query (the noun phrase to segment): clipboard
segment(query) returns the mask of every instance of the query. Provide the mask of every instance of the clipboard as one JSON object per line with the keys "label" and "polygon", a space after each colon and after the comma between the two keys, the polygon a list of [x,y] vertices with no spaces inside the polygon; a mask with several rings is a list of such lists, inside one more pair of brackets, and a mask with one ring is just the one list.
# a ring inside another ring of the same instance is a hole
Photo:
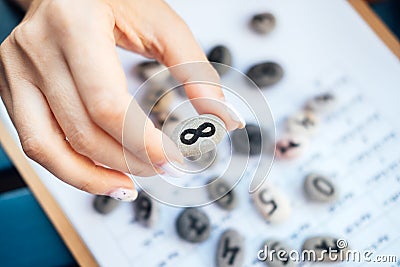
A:
{"label": "clipboard", "polygon": [[[76,231],[73,225],[65,215],[57,202],[42,182],[35,170],[34,170],[2,121],[0,121],[0,141],[4,149],[27,184],[62,238],[69,249],[79,264],[83,266],[98,266],[97,262],[85,243]],[[400,45],[398,41],[376,15],[363,0],[348,0],[349,4],[353,7],[392,52],[396,57],[400,59]]]}

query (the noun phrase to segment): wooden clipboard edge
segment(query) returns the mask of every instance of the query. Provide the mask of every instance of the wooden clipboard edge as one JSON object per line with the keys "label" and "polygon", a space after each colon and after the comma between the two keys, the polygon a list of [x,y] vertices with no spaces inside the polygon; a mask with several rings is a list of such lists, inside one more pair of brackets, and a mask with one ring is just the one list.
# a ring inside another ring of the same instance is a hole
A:
{"label": "wooden clipboard edge", "polygon": [[41,181],[40,179],[13,138],[4,125],[2,121],[0,121],[0,142],[5,151],[28,186],[44,211],[52,223],[70,251],[80,266],[99,266],[95,259],[68,219],[67,218],[58,204]]}
{"label": "wooden clipboard edge", "polygon": [[[0,120],[0,141],[5,151],[34,195],[65,243],[80,266],[99,266],[91,253],[63,212],[55,200],[43,184],[35,172],[14,140]],[[370,8],[364,0],[348,0],[351,5],[383,41],[394,54],[400,59],[400,44],[397,39]]]}
{"label": "wooden clipboard edge", "polygon": [[347,0],[350,4],[357,12],[367,23],[386,45],[396,56],[400,60],[400,42],[396,37],[388,28],[371,8],[366,2],[365,0]]}

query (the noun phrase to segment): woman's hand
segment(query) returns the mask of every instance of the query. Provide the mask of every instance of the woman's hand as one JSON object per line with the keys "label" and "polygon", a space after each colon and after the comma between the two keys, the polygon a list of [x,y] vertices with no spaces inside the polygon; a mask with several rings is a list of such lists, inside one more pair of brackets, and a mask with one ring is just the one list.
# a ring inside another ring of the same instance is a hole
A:
{"label": "woman's hand", "polygon": [[[122,130],[125,113],[133,98],[128,92],[126,80],[115,49],[116,45],[148,57],[154,58],[167,66],[179,64],[190,61],[207,61],[205,55],[180,17],[163,0],[35,0],[31,4],[25,18],[1,45],[0,56],[0,92],[9,114],[18,132],[23,149],[29,157],[43,166],[63,181],[77,188],[91,193],[107,195],[123,200],[134,200],[137,194],[132,181],[124,172],[130,172],[135,175],[148,176],[169,171],[169,165],[163,150],[162,133],[151,124],[144,125],[147,117],[134,101],[129,108],[135,111],[136,127],[145,127],[146,136],[138,131],[125,148],[129,169],[125,161],[122,144]],[[232,110],[221,105],[206,105],[199,102],[194,107],[201,113],[213,113],[223,119],[229,131],[244,125]],[[218,87],[203,85],[190,85],[185,88],[189,98],[206,97],[223,101],[223,93]],[[172,160],[181,161],[181,155],[175,146],[168,139]],[[190,73],[172,73],[176,78],[183,82],[190,80]],[[207,71],[217,79],[217,75],[210,65]]]}

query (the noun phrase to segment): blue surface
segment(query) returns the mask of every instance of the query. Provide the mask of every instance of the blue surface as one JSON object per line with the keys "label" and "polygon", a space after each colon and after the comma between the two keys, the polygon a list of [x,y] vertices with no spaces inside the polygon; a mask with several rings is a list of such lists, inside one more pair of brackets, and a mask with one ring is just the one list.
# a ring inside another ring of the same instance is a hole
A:
{"label": "blue surface", "polygon": [[0,246],[0,266],[4,267],[13,266],[44,266],[70,266],[75,264],[75,261],[46,216],[28,189],[24,188],[4,193],[0,195],[0,212],[1,216],[0,223],[0,235],[1,239]]}

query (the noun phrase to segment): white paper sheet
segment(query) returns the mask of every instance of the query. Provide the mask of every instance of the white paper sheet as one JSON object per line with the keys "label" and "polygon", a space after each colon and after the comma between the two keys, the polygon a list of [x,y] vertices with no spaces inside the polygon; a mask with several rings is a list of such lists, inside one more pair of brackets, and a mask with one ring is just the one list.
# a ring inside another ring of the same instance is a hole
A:
{"label": "white paper sheet", "polygon": [[[285,76],[283,80],[265,93],[278,124],[288,115],[300,108],[306,99],[329,88],[339,96],[339,107],[322,122],[320,134],[312,141],[310,149],[301,159],[291,162],[275,162],[269,177],[289,197],[293,210],[289,221],[279,225],[268,225],[257,213],[250,201],[246,183],[240,183],[236,188],[240,201],[239,208],[229,213],[213,205],[202,208],[210,217],[213,227],[211,238],[201,244],[193,245],[179,239],[175,231],[175,221],[180,209],[162,205],[160,220],[154,228],[146,229],[134,222],[132,205],[124,203],[108,216],[99,215],[92,208],[93,196],[78,191],[60,182],[37,164],[32,164],[46,186],[58,202],[99,263],[104,266],[214,266],[217,242],[221,232],[228,227],[234,227],[246,237],[246,253],[245,266],[265,266],[255,258],[263,239],[274,237],[281,239],[294,248],[299,250],[304,239],[310,235],[329,234],[346,238],[352,248],[363,250],[373,248],[377,254],[399,255],[400,242],[400,204],[400,147],[398,115],[400,108],[397,102],[400,96],[400,63],[357,14],[345,0],[324,1],[316,0],[295,1],[285,0],[258,1],[198,0],[185,1],[169,0],[170,4],[187,22],[202,46],[206,51],[214,45],[222,43],[231,48],[234,58],[234,67],[243,71],[256,62],[270,60],[279,62],[285,70]],[[329,174],[339,186],[340,198],[335,204],[316,204],[308,202],[303,195],[302,186],[304,176],[310,171],[320,171]],[[248,21],[251,16],[260,11],[270,11],[276,15],[277,27],[271,35],[264,37],[253,34],[248,28]],[[121,61],[126,71],[129,87],[132,91],[140,84],[132,75],[131,68],[142,58],[125,51],[119,50]],[[15,132],[3,107],[0,116],[15,137]],[[355,263],[343,263],[342,266],[355,266]]]}

